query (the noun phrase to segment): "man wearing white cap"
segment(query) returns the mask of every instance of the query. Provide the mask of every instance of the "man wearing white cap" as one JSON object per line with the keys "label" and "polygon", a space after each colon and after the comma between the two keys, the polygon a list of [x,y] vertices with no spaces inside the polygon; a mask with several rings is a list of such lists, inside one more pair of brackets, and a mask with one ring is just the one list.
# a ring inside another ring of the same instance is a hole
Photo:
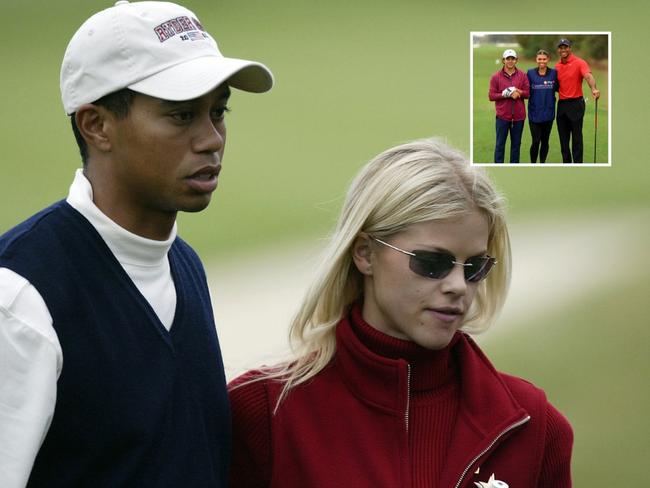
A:
{"label": "man wearing white cap", "polygon": [[529,84],[526,73],[516,69],[517,55],[513,49],[506,49],[503,53],[502,59],[503,67],[491,77],[489,91],[489,100],[495,102],[496,118],[496,140],[494,156],[494,163],[504,163],[505,145],[509,133],[510,135],[510,163],[520,163],[520,147],[524,123],[526,116],[524,100],[529,97]]}
{"label": "man wearing white cap", "polygon": [[173,3],[147,1],[130,3],[123,0],[89,18],[74,35],[67,48],[61,70],[62,99],[80,149],[84,169],[78,169],[67,198],[42,211],[0,237],[0,478],[2,487],[159,486],[226,487],[230,454],[230,417],[223,368],[204,271],[197,254],[175,234],[177,211],[199,212],[208,205],[221,168],[226,135],[224,118],[231,87],[252,92],[266,92],[274,84],[271,72],[261,63],[224,57],[194,13]]}

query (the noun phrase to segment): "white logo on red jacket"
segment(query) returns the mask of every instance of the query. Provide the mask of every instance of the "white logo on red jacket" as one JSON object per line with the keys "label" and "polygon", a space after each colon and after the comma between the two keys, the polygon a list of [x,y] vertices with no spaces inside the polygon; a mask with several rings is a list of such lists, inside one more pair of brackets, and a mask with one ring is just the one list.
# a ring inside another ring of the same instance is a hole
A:
{"label": "white logo on red jacket", "polygon": [[503,481],[497,480],[496,481],[495,476],[493,473],[487,482],[475,482],[476,487],[481,488],[509,488],[509,485]]}

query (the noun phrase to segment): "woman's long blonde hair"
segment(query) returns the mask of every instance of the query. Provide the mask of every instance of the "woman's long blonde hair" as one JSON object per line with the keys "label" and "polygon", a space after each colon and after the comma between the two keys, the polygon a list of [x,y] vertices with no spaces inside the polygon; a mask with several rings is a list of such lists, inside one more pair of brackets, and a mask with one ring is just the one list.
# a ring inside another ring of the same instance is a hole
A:
{"label": "woman's long blonde hair", "polygon": [[504,199],[494,188],[483,169],[470,165],[463,154],[437,139],[423,139],[397,146],[380,154],[363,167],[350,186],[336,227],[324,251],[320,265],[299,309],[291,324],[290,341],[295,358],[278,366],[263,370],[263,378],[271,378],[285,383],[276,408],[292,388],[311,379],[330,362],[336,351],[335,328],[350,306],[363,294],[363,280],[352,259],[352,246],[361,231],[381,238],[387,238],[402,231],[412,224],[426,221],[453,219],[477,209],[487,217],[489,224],[488,253],[499,261],[486,280],[481,282],[475,299],[461,329],[475,334],[487,329],[498,315],[506,296],[510,274],[510,244],[505,220]]}

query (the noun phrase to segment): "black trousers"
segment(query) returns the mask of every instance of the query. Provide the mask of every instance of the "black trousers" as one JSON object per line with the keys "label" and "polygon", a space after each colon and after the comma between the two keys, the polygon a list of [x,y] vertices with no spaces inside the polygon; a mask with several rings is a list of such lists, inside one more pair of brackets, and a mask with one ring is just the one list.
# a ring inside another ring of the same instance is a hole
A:
{"label": "black trousers", "polygon": [[557,107],[557,114],[556,119],[561,148],[563,163],[583,163],[583,145],[582,130],[585,107],[584,98],[580,97],[571,99],[559,100]]}
{"label": "black trousers", "polygon": [[553,119],[546,122],[536,123],[529,121],[529,126],[532,139],[530,150],[530,159],[531,163],[536,163],[538,155],[539,154],[540,163],[545,163],[549,148],[549,139],[553,123]]}

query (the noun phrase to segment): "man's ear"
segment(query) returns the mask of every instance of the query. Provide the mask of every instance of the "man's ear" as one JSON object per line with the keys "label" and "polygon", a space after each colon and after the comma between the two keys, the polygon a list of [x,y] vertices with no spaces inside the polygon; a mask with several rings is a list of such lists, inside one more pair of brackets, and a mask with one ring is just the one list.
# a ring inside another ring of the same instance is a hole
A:
{"label": "man's ear", "polygon": [[75,112],[75,122],[80,133],[89,147],[92,147],[102,152],[107,152],[111,150],[111,142],[106,130],[107,121],[115,117],[103,107],[91,104],[84,104]]}
{"label": "man's ear", "polygon": [[361,232],[356,238],[352,248],[352,257],[355,264],[360,273],[366,276],[373,276],[372,268],[371,255],[372,257],[371,241],[370,237],[365,232]]}

